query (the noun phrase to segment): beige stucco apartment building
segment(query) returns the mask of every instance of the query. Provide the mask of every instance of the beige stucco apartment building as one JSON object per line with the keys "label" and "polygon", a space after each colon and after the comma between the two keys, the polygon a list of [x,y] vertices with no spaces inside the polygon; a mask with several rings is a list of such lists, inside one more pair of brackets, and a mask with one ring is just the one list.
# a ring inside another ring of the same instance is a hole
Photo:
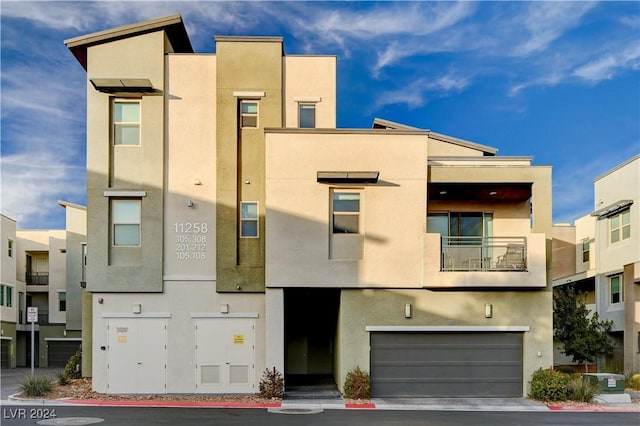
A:
{"label": "beige stucco apartment building", "polygon": [[[65,209],[66,227],[61,230],[38,230],[18,229],[16,221],[1,214],[0,230],[2,242],[0,296],[0,317],[1,321],[0,340],[2,344],[0,355],[2,368],[29,367],[33,363],[34,367],[62,368],[80,346],[82,338],[82,308],[84,293],[82,288],[84,255],[86,244],[86,207],[60,200],[59,206]],[[33,323],[34,338],[33,353],[31,347],[31,323],[28,316],[28,308],[37,308],[37,320]]]}
{"label": "beige stucco apartment building", "polygon": [[[559,288],[570,285],[584,293],[586,307],[592,312],[597,312],[600,319],[613,321],[612,332],[610,336],[614,349],[610,356],[597,360],[601,368],[630,375],[640,371],[640,174],[640,154],[626,161],[594,179],[594,211],[575,220],[574,224],[559,224],[554,226],[553,253],[553,288]],[[554,346],[555,352],[555,365],[573,365],[572,359],[563,355],[561,342],[556,342]]]}
{"label": "beige stucco apartment building", "polygon": [[91,296],[91,337],[83,347],[91,353],[94,390],[112,393],[255,393],[265,368],[276,367],[290,384],[321,375],[342,386],[347,372],[358,366],[371,373],[374,396],[524,396],[533,371],[553,365],[550,264],[551,226],[551,168],[532,165],[530,157],[498,157],[494,148],[379,119],[368,129],[336,129],[336,57],[284,54],[282,37],[215,37],[216,54],[194,54],[180,15],[175,15],[65,40],[67,46],[87,72],[88,261],[86,287]]}

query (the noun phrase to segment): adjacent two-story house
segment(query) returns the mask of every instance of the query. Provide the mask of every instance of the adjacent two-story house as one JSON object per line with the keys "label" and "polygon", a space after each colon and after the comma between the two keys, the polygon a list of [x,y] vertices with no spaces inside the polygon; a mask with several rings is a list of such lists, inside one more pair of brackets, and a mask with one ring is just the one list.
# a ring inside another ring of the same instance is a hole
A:
{"label": "adjacent two-story house", "polygon": [[289,383],[323,375],[341,387],[347,372],[358,366],[371,373],[373,396],[524,396],[533,371],[553,365],[550,268],[551,225],[551,168],[533,165],[530,157],[499,157],[495,148],[379,119],[368,129],[336,129],[336,60],[335,56],[285,55],[281,37],[215,37],[216,54],[195,54],[180,16],[175,15],[69,39],[64,42],[87,72],[87,168],[88,250],[86,288],[93,302],[84,326],[93,332],[84,342],[85,359],[92,357],[93,386],[96,391],[114,393],[255,393],[265,368],[276,367]]}
{"label": "adjacent two-story house", "polygon": [[[592,312],[597,312],[600,319],[613,321],[611,339],[615,350],[608,359],[600,360],[601,366],[631,374],[640,370],[640,259],[640,155],[637,155],[594,179],[594,211],[575,220],[574,225],[562,224],[554,226],[553,253],[553,288],[570,285],[574,286],[584,294],[586,307]],[[572,359],[563,356],[561,342],[555,342],[555,364],[570,365]]]}
{"label": "adjacent two-story house", "polygon": [[[2,214],[2,281],[0,287],[1,339],[2,368],[29,367],[64,367],[69,359],[81,346],[82,308],[82,296],[81,278],[84,258],[83,249],[86,245],[86,209],[82,206],[62,201],[58,204],[65,209],[66,225],[65,230],[30,230],[16,229],[16,221]],[[33,329],[34,340],[32,352],[31,340],[32,327],[28,313],[28,308],[37,308]]]}

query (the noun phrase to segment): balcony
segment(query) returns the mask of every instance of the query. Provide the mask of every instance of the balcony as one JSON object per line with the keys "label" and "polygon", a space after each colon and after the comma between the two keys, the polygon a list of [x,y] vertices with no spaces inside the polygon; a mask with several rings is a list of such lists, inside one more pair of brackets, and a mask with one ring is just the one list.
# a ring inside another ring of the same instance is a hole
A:
{"label": "balcony", "polygon": [[515,237],[442,237],[438,234],[426,233],[424,237],[424,266],[423,283],[425,288],[543,288],[547,286],[546,235],[541,233]]}
{"label": "balcony", "polygon": [[441,271],[527,271],[526,245],[526,237],[442,237],[442,254]]}
{"label": "balcony", "polygon": [[49,272],[27,272],[25,279],[27,285],[40,285],[44,286],[49,284]]}

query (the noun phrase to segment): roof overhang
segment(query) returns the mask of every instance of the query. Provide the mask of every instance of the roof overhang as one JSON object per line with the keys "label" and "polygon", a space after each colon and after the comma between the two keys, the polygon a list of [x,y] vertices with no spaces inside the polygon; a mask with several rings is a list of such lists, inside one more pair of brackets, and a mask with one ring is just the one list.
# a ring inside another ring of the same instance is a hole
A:
{"label": "roof overhang", "polygon": [[490,182],[488,183],[430,183],[428,186],[428,199],[432,201],[434,200],[449,201],[456,200],[509,201],[525,201],[530,199],[532,195],[532,183],[496,183]]}
{"label": "roof overhang", "polygon": [[116,78],[93,78],[89,80],[96,90],[106,93],[153,93],[154,89],[150,80],[149,79],[133,78],[124,79]]}
{"label": "roof overhang", "polygon": [[596,217],[599,219],[603,219],[611,216],[625,209],[629,206],[633,204],[633,200],[621,200],[617,202],[609,205],[601,209],[595,211],[590,215]]}
{"label": "roof overhang", "polygon": [[317,171],[317,182],[322,183],[331,183],[335,184],[339,183],[374,184],[378,182],[379,175],[379,171]]}

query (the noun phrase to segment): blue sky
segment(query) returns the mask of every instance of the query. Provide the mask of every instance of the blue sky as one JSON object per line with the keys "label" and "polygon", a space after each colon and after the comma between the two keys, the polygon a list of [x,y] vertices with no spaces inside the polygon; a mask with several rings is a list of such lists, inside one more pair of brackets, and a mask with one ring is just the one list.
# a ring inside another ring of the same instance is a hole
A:
{"label": "blue sky", "polygon": [[140,1],[114,2],[0,1],[0,5],[1,25],[1,131],[0,163],[1,183],[0,212],[17,220],[19,228],[64,228],[64,209],[56,204],[58,200],[85,204],[85,72],[64,45],[62,40],[110,28],[176,13],[181,13],[196,53],[214,52],[214,35],[283,35],[287,54],[330,54],[338,56],[338,128],[369,128],[375,116],[495,147],[504,156],[533,156],[535,165],[553,165],[553,222],[570,222],[593,210],[593,179],[640,152],[640,2],[225,2],[203,1],[162,2]]}

